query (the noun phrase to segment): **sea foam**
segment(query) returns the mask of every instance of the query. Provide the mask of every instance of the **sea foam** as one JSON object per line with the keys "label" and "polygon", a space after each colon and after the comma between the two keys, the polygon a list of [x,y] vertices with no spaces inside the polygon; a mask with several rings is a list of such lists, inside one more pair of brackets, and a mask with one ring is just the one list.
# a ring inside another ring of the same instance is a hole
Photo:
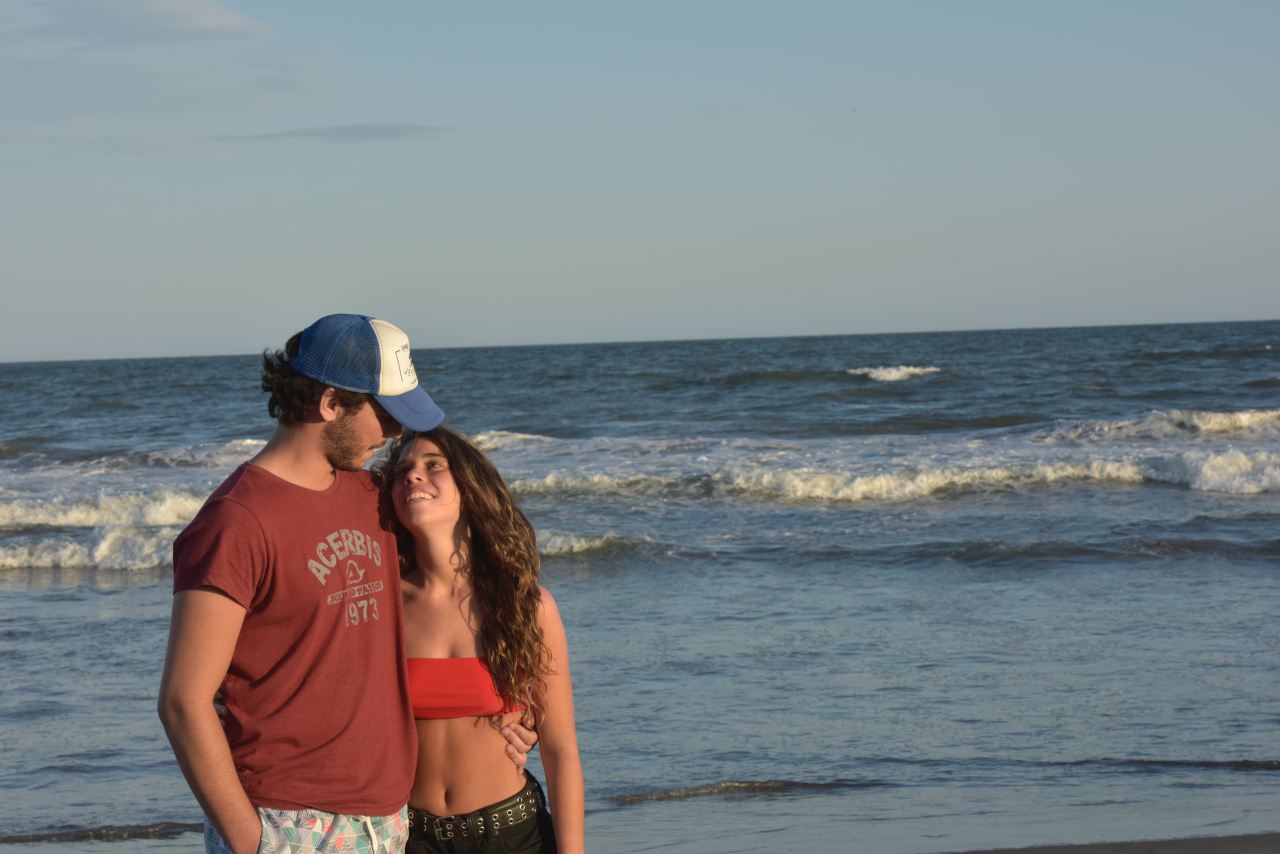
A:
{"label": "sea foam", "polygon": [[225,442],[214,442],[105,456],[86,455],[70,463],[79,467],[82,472],[90,474],[125,471],[142,468],[175,469],[219,469],[228,471],[251,457],[265,446],[265,439],[238,439]]}
{"label": "sea foam", "polygon": [[791,500],[865,501],[869,500],[898,501],[926,498],[950,491],[981,491],[1050,484],[1067,480],[1114,481],[1124,483],[1140,483],[1145,479],[1141,468],[1132,461],[1095,460],[1085,463],[1053,462],[978,468],[944,467],[863,475],[806,468],[787,470],[756,469],[733,474],[729,482],[733,490],[761,496]]}
{"label": "sea foam", "polygon": [[1185,410],[1153,411],[1141,418],[1115,421],[1085,421],[1058,428],[1047,437],[1047,441],[1085,443],[1124,440],[1159,440],[1190,437],[1199,437],[1216,439],[1261,440],[1280,438],[1280,409],[1224,412]]}
{"label": "sea foam", "polygon": [[930,366],[924,367],[905,365],[891,366],[867,367],[846,369],[849,375],[864,376],[876,381],[885,382],[894,382],[916,377],[940,372],[940,368]]}
{"label": "sea foam", "polygon": [[0,569],[36,568],[41,569],[91,567],[117,570],[148,569],[169,564],[171,560],[171,546],[178,532],[178,528],[143,529],[118,527],[103,530],[95,543],[85,544],[58,537],[35,544],[0,546]]}
{"label": "sea foam", "polygon": [[1195,490],[1243,495],[1280,492],[1280,455],[1271,452],[1232,449],[1222,452],[1188,452],[1166,459],[1153,462],[1147,466],[1149,479],[1188,486]]}
{"label": "sea foam", "polygon": [[959,460],[947,465],[904,465],[876,470],[845,462],[794,466],[785,459],[711,462],[705,457],[688,461],[693,465],[679,475],[637,474],[626,475],[557,473],[512,482],[513,492],[524,495],[672,497],[676,495],[696,499],[747,496],[768,501],[912,501],[958,493],[1007,491],[1074,482],[1126,485],[1148,483],[1184,486],[1194,490],[1242,495],[1280,491],[1280,455],[1264,450],[1227,449],[1220,451],[1186,451],[1162,454],[1131,454],[1080,459],[1038,459],[1015,455],[1006,460]]}
{"label": "sea foam", "polygon": [[476,446],[485,451],[498,450],[533,443],[537,444],[548,443],[556,441],[550,437],[534,434],[500,430],[484,431],[473,436],[472,438]]}
{"label": "sea foam", "polygon": [[95,497],[67,499],[59,496],[47,501],[21,500],[0,504],[0,527],[18,528],[31,526],[82,527],[184,525],[193,518],[205,501],[206,495],[181,492],[163,491],[150,494],[126,494],[114,495],[101,493]]}
{"label": "sea foam", "polygon": [[537,536],[539,552],[545,556],[558,556],[579,555],[595,552],[651,542],[647,539],[633,540],[610,533],[600,536],[583,536],[553,531],[540,531]]}
{"label": "sea foam", "polygon": [[151,452],[146,455],[147,463],[154,466],[166,467],[193,466],[203,468],[232,468],[255,454],[267,444],[263,439],[238,439],[219,444],[204,444],[186,448]]}
{"label": "sea foam", "polygon": [[1039,461],[987,467],[940,467],[862,475],[810,468],[788,469],[755,469],[734,473],[729,480],[730,489],[754,495],[785,500],[868,501],[903,501],[927,498],[950,492],[998,491],[1052,485],[1060,482],[1085,481],[1133,485],[1148,482],[1185,486],[1198,491],[1245,495],[1280,491],[1280,455],[1265,451],[1231,450],[1220,452],[1186,452],[1165,457],[1106,459],[1079,461]]}

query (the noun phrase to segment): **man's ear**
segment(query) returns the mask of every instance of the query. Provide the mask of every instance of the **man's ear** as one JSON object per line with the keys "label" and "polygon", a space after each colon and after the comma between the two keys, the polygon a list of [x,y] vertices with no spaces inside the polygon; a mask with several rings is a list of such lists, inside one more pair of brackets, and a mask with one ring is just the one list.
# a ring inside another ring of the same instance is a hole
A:
{"label": "man's ear", "polygon": [[345,409],[337,399],[336,390],[332,387],[326,387],[317,403],[319,418],[325,422],[337,421],[344,413]]}

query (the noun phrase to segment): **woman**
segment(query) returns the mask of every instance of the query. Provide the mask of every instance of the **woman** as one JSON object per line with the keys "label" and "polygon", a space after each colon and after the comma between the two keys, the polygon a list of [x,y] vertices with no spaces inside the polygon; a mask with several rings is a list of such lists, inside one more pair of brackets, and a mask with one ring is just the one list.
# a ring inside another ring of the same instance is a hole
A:
{"label": "woman", "polygon": [[[397,440],[383,472],[384,487],[399,525],[406,645],[419,744],[415,781],[410,798],[410,854],[445,852],[582,852],[584,815],[583,779],[576,738],[566,636],[554,599],[538,584],[539,562],[533,528],[513,501],[501,477],[485,455],[460,434],[442,427]],[[538,733],[551,802],[550,812],[537,780],[507,760],[503,727],[519,721],[532,721]]]}

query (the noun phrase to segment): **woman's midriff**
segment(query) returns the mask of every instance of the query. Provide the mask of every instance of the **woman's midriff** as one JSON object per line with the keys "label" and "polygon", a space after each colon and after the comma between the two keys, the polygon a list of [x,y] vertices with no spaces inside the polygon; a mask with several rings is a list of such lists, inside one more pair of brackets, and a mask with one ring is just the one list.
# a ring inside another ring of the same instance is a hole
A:
{"label": "woman's midriff", "polygon": [[[418,753],[415,779],[409,802],[410,806],[440,816],[465,814],[505,799],[517,793],[525,784],[524,772],[512,763],[505,750],[508,742],[488,718],[417,719]],[[518,722],[520,713],[511,713],[504,717],[504,723]]]}

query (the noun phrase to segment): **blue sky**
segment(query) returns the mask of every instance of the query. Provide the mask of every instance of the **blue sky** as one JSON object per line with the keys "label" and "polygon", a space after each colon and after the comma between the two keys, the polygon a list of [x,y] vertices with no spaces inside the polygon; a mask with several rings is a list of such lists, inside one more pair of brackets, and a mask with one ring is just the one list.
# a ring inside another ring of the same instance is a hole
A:
{"label": "blue sky", "polygon": [[4,288],[0,361],[256,352],[330,311],[363,311],[401,324],[416,347],[1280,318],[1280,97],[1280,4],[1145,2],[693,2],[498,4],[279,2],[204,0],[9,0],[0,6],[0,259]]}

